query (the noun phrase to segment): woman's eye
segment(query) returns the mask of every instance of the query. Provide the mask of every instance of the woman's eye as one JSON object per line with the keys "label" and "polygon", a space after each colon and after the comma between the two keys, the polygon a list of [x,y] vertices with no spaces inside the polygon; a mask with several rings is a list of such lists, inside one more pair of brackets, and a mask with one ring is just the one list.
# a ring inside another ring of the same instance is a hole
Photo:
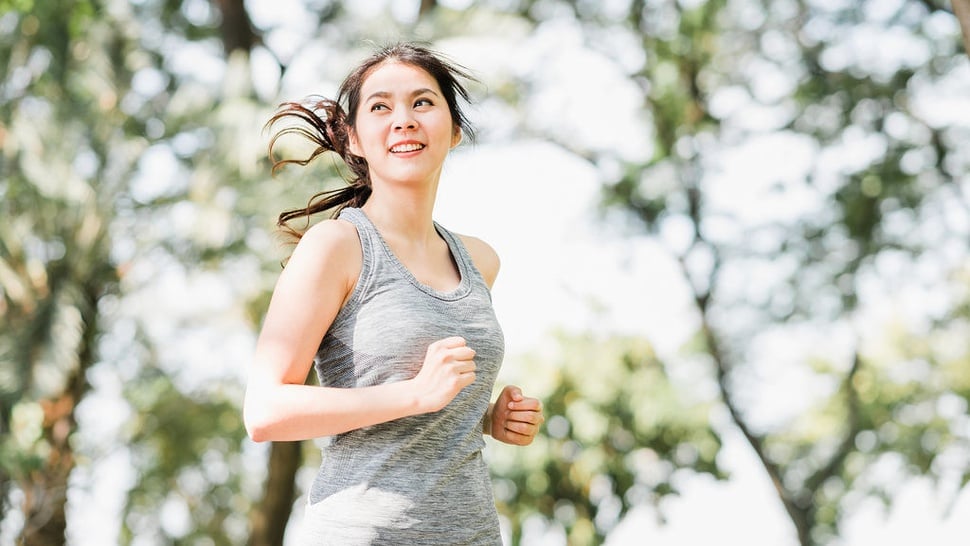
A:
{"label": "woman's eye", "polygon": [[418,99],[415,103],[414,107],[423,106],[430,106],[434,104],[427,98],[421,98],[423,99]]}
{"label": "woman's eye", "polygon": [[373,111],[382,110],[386,110],[387,106],[383,104],[379,103],[372,105],[371,109],[369,110]]}

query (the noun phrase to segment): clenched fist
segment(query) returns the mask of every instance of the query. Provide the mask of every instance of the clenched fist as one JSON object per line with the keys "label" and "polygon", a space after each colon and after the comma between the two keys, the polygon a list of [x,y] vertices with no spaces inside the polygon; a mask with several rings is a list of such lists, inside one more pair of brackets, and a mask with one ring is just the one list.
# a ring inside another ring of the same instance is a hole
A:
{"label": "clenched fist", "polygon": [[450,403],[463,388],[474,382],[476,366],[474,362],[475,351],[466,345],[465,339],[456,336],[443,339],[430,344],[421,369],[412,381],[416,390],[419,406],[424,414],[440,410]]}
{"label": "clenched fist", "polygon": [[515,386],[508,386],[503,389],[486,418],[491,429],[487,428],[493,438],[505,443],[517,445],[527,445],[531,444],[544,420],[541,402],[537,399],[523,396],[521,389]]}

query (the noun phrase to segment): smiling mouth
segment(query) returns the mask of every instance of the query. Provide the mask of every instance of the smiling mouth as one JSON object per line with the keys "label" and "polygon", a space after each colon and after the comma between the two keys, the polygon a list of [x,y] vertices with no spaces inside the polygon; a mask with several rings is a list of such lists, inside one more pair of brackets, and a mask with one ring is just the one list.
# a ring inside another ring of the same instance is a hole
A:
{"label": "smiling mouth", "polygon": [[424,144],[416,143],[405,144],[397,145],[391,148],[389,152],[396,153],[403,153],[417,151],[425,148],[426,146]]}

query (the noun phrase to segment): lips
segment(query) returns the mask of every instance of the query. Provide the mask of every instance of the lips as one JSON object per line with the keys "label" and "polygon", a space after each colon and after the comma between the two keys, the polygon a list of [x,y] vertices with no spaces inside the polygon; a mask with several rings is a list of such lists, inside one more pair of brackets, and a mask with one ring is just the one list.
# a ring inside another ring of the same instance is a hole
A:
{"label": "lips", "polygon": [[426,146],[418,142],[407,142],[396,144],[390,148],[390,153],[405,153],[417,151],[425,148]]}

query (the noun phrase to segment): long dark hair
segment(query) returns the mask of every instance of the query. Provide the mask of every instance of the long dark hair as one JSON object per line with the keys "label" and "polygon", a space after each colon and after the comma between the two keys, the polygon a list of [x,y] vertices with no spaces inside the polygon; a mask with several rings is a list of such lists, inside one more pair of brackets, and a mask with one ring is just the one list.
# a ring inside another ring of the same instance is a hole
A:
{"label": "long dark hair", "polygon": [[[264,127],[269,129],[282,120],[295,121],[274,134],[268,145],[273,174],[287,164],[307,165],[321,154],[331,151],[339,155],[350,170],[350,178],[346,187],[319,192],[310,199],[306,207],[284,211],[279,216],[277,224],[281,230],[299,239],[303,231],[295,229],[288,223],[293,219],[306,218],[308,224],[311,215],[330,210],[333,218],[345,207],[360,207],[366,202],[372,190],[367,161],[349,151],[349,134],[354,128],[362,84],[371,72],[385,62],[396,61],[415,66],[428,72],[437,82],[448,105],[453,122],[470,140],[475,133],[458,101],[469,102],[469,94],[459,79],[475,81],[466,69],[424,46],[413,43],[399,43],[382,48],[359,65],[342,83],[335,100],[317,96],[308,97],[301,102],[283,102]],[[309,156],[301,159],[274,157],[274,148],[279,138],[288,134],[296,134],[312,142],[316,147]]]}

